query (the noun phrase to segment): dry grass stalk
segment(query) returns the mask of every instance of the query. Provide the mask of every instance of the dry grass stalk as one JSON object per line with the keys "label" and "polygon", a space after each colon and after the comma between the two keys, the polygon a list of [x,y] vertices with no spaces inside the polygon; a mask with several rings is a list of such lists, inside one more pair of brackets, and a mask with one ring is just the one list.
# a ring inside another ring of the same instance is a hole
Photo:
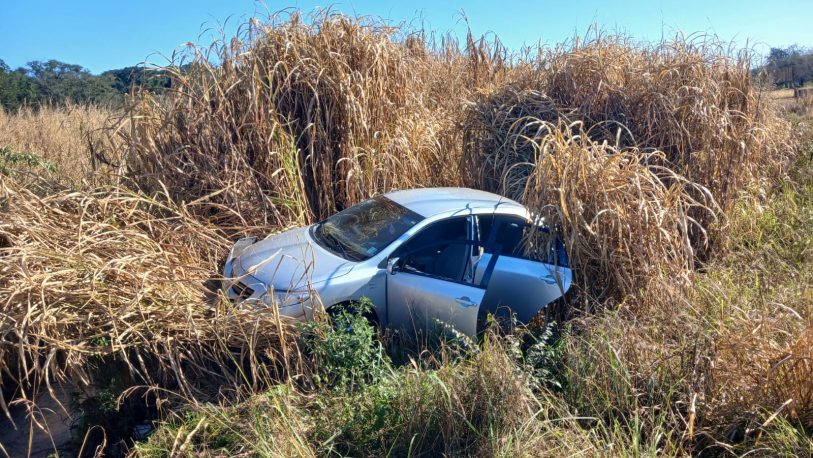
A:
{"label": "dry grass stalk", "polygon": [[56,164],[56,171],[49,175],[51,179],[67,185],[78,185],[85,181],[93,182],[99,178],[95,172],[110,165],[100,161],[108,159],[101,152],[111,150],[112,136],[107,135],[108,121],[113,113],[108,109],[96,106],[76,105],[67,105],[62,107],[43,106],[38,108],[24,107],[14,112],[10,112],[0,109],[0,148],[5,148],[18,153],[31,153]]}
{"label": "dry grass stalk", "polygon": [[[134,129],[125,132],[125,143],[132,146],[130,169],[149,190],[155,187],[153,179],[160,178],[176,198],[189,201],[211,193],[219,193],[211,201],[222,205],[208,210],[222,224],[282,225],[312,221],[380,192],[396,188],[457,184],[460,150],[456,120],[460,115],[464,95],[471,91],[466,78],[490,81],[499,65],[484,43],[469,42],[469,53],[477,57],[467,61],[457,47],[446,42],[440,50],[431,50],[421,33],[400,37],[402,31],[371,19],[358,19],[322,12],[306,20],[298,14],[273,17],[267,25],[248,23],[238,37],[204,50],[192,47],[189,68],[169,67],[174,89],[166,100],[160,101],[145,93],[134,104],[130,116]],[[212,53],[219,65],[211,64]]]}
{"label": "dry grass stalk", "polygon": [[[663,160],[663,152],[651,152],[593,141],[580,123],[552,123],[531,117],[521,117],[494,124],[494,131],[483,134],[488,140],[483,155],[489,166],[501,172],[503,192],[523,202],[559,231],[568,249],[581,287],[594,298],[621,297],[628,294],[637,294],[646,289],[649,282],[659,278],[670,278],[675,282],[686,281],[694,263],[694,251],[688,237],[690,230],[705,231],[689,214],[694,208],[714,214],[716,203],[704,188],[659,165]],[[553,111],[546,98],[540,98],[540,106]],[[693,195],[705,199],[699,202]]]}
{"label": "dry grass stalk", "polygon": [[790,400],[789,407],[789,418],[799,422],[809,428],[813,428],[813,328],[807,328],[785,354],[781,355],[771,367],[768,372],[767,389],[774,395],[775,399],[783,399]]}
{"label": "dry grass stalk", "polygon": [[[709,37],[691,40],[681,37],[655,45],[635,44],[625,37],[596,35],[593,39],[579,40],[553,48],[540,48],[535,56],[527,56],[512,74],[508,84],[472,103],[466,125],[465,159],[471,171],[465,181],[471,185],[499,190],[507,180],[510,194],[523,184],[510,175],[526,173],[522,171],[533,156],[533,149],[528,142],[516,142],[512,135],[523,129],[521,135],[538,138],[546,134],[545,123],[516,127],[527,117],[555,123],[561,119],[580,121],[591,139],[617,146],[660,151],[659,157],[649,157],[649,164],[660,165],[708,189],[722,209],[730,210],[742,192],[766,177],[776,177],[786,166],[794,146],[788,123],[778,115],[773,101],[763,95],[751,82],[749,50],[733,54],[721,42]],[[724,238],[698,231],[690,233],[695,253],[706,260],[708,248]],[[717,214],[702,211],[690,214],[706,230],[711,229]],[[706,200],[701,192],[695,199]]]}
{"label": "dry grass stalk", "polygon": [[652,46],[634,45],[627,39],[597,35],[595,39],[574,43],[571,48],[550,50],[540,58],[546,66],[543,88],[557,103],[576,110],[589,128],[609,122],[607,133],[610,138],[616,135],[614,123],[624,126],[622,142],[644,148],[655,148],[664,152],[669,165],[677,172],[709,188],[721,206],[728,209],[745,186],[786,164],[792,145],[788,124],[777,114],[770,101],[751,82],[752,55],[748,49],[732,54],[726,44],[705,36],[691,40],[681,37]]}
{"label": "dry grass stalk", "polygon": [[8,402],[25,402],[50,383],[70,378],[74,383],[91,384],[93,367],[98,357],[112,355],[127,363],[135,384],[175,387],[178,393],[191,400],[216,393],[211,386],[255,389],[267,381],[300,372],[297,350],[283,348],[293,344],[273,308],[257,311],[235,309],[207,292],[203,283],[211,278],[230,243],[214,226],[199,223],[189,215],[189,208],[175,206],[161,196],[151,197],[116,188],[107,188],[92,192],[57,192],[41,198],[7,177],[0,180],[0,242],[0,372],[13,397],[1,404],[4,411]]}

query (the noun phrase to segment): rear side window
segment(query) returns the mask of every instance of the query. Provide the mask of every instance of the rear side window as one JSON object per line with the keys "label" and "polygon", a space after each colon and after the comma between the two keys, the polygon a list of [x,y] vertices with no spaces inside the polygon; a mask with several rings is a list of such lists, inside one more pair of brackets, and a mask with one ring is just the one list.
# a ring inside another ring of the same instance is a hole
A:
{"label": "rear side window", "polygon": [[478,235],[481,241],[486,245],[484,249],[485,253],[494,253],[497,247],[499,247],[499,255],[514,256],[514,257],[521,256],[522,252],[522,242],[527,222],[522,218],[514,216],[492,215],[478,216]]}
{"label": "rear side window", "polygon": [[518,216],[502,215],[482,215],[477,217],[478,223],[478,239],[485,244],[484,252],[492,254],[499,249],[498,255],[534,260],[565,267],[570,266],[562,241],[552,238],[550,232],[547,228],[535,225]]}

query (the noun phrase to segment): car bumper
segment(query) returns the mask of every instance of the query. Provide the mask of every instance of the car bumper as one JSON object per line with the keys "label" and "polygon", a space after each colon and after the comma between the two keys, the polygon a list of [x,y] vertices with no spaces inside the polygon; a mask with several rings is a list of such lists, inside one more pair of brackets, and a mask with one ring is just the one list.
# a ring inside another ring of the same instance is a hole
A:
{"label": "car bumper", "polygon": [[295,301],[291,300],[293,294],[303,295],[303,293],[279,294],[257,279],[249,275],[234,276],[234,264],[237,256],[248,246],[255,242],[255,238],[245,238],[238,241],[230,251],[223,268],[222,292],[234,305],[249,306],[259,309],[267,309],[275,306],[281,317],[295,321],[301,321],[313,318],[313,312],[310,297]]}

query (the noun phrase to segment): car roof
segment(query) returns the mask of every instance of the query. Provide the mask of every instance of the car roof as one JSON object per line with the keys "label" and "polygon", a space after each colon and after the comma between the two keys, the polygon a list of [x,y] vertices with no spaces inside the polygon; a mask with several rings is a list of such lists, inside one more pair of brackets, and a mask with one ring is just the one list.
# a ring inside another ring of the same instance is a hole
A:
{"label": "car roof", "polygon": [[527,212],[524,206],[515,201],[493,193],[466,188],[458,188],[444,187],[442,188],[424,188],[394,191],[383,195],[384,196],[405,207],[427,218],[443,213],[468,209],[486,208],[493,210],[499,206],[500,210],[510,208],[521,213]]}

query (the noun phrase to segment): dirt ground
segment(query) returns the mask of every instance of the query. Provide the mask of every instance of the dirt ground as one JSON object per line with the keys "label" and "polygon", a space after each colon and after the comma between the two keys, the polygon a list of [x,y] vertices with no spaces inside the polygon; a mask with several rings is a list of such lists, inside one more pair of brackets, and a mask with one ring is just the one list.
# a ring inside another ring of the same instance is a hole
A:
{"label": "dirt ground", "polygon": [[[74,456],[74,452],[72,448],[70,427],[72,422],[71,415],[65,410],[70,408],[71,392],[71,385],[54,386],[55,399],[46,393],[41,393],[36,400],[37,407],[32,416],[28,414],[25,405],[10,406],[12,421],[4,416],[0,417],[0,455],[12,458],[23,457]],[[38,422],[50,430],[50,435],[35,423]],[[28,434],[33,431],[32,435]]]}

